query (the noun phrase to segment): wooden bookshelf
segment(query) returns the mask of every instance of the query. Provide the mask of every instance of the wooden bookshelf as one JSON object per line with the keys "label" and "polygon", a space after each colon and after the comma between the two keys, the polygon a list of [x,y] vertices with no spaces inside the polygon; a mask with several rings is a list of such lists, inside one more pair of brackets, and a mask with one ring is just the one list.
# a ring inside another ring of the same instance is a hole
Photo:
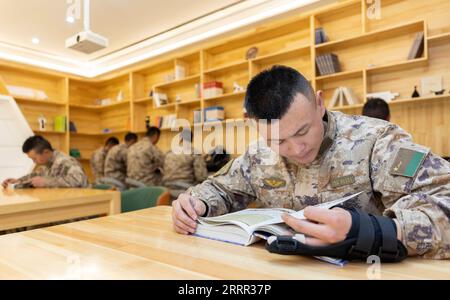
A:
{"label": "wooden bookshelf", "polygon": [[[450,21],[450,0],[429,0],[425,5],[422,1],[386,0],[381,1],[382,15],[381,19],[368,19],[366,11],[369,5],[363,0],[347,0],[334,3],[306,12],[302,12],[223,35],[111,73],[94,79],[85,79],[33,68],[0,64],[0,75],[8,85],[24,86],[44,91],[48,96],[48,101],[38,101],[31,99],[16,99],[34,131],[49,138],[55,147],[67,152],[74,147],[81,151],[83,165],[88,168],[88,156],[110,136],[122,138],[129,130],[138,133],[142,136],[145,132],[145,117],[150,116],[152,122],[159,116],[175,115],[193,123],[193,110],[216,106],[224,106],[226,119],[241,120],[243,116],[243,104],[245,92],[233,93],[233,82],[245,87],[251,78],[263,70],[278,64],[288,65],[300,71],[310,82],[315,89],[323,91],[325,104],[329,102],[336,87],[345,86],[351,88],[359,100],[357,104],[332,108],[351,114],[360,114],[367,94],[382,91],[398,92],[400,96],[390,104],[392,112],[392,120],[411,133],[416,141],[429,147],[437,154],[450,156],[450,105],[449,96],[450,84]],[[76,125],[78,133],[57,133],[50,130],[52,125],[48,124],[49,131],[39,133],[36,119],[43,114],[49,121],[58,115],[64,115]],[[421,98],[410,98],[415,85],[420,89],[422,76],[442,75],[446,94],[439,96],[421,94]],[[321,76],[316,73],[315,58],[319,55],[332,52],[338,55],[342,72]],[[223,95],[207,98],[203,97],[198,89],[207,81],[222,81],[224,88]],[[425,38],[423,55],[417,59],[406,60],[417,32],[424,32]],[[159,145],[164,151],[169,150],[172,137],[176,134],[169,129],[164,129]],[[167,93],[169,104],[156,108],[150,91]],[[321,44],[315,45],[315,29],[322,27],[330,40]],[[258,47],[257,57],[247,60],[246,53],[250,47]],[[177,66],[184,66],[185,76],[175,77]],[[111,98],[111,105],[99,106],[97,100]],[[103,129],[109,129],[111,133],[104,134]],[[192,126],[197,128],[205,123],[200,123]],[[116,101],[121,90],[121,101]],[[176,102],[177,95],[182,99]]]}

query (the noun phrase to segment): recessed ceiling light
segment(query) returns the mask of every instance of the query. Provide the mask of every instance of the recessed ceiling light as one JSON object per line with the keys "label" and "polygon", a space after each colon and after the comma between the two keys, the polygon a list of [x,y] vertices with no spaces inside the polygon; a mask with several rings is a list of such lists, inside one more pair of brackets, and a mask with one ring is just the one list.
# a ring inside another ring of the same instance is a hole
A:
{"label": "recessed ceiling light", "polygon": [[32,43],[37,45],[37,44],[41,43],[40,42],[39,38],[33,37],[31,40]]}
{"label": "recessed ceiling light", "polygon": [[72,16],[68,16],[66,19],[67,22],[70,23],[74,23],[75,22],[75,18]]}

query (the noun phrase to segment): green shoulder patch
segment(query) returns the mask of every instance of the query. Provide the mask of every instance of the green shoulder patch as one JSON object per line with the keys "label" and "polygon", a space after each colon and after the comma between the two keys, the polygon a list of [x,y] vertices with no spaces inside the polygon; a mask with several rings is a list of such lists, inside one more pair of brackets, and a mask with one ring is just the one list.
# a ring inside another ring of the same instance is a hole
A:
{"label": "green shoulder patch", "polygon": [[398,151],[390,170],[390,174],[394,175],[398,175],[406,177],[415,177],[416,174],[419,168],[422,164],[427,154],[427,153],[405,148],[400,148]]}
{"label": "green shoulder patch", "polygon": [[220,170],[216,172],[213,176],[214,177],[225,175],[228,173],[234,161],[234,159],[231,159],[228,163],[223,166]]}

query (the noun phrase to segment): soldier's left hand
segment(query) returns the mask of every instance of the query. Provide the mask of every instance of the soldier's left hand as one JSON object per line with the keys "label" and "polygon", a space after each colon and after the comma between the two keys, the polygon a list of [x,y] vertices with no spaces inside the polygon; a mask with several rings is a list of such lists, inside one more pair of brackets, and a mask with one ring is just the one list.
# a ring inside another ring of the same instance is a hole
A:
{"label": "soldier's left hand", "polygon": [[36,188],[42,188],[46,186],[46,179],[43,177],[36,176],[38,177],[32,177],[31,182],[32,186]]}
{"label": "soldier's left hand", "polygon": [[340,242],[346,239],[346,237],[351,227],[352,221],[351,213],[341,208],[336,208],[330,209],[315,207],[307,207],[304,211],[304,215],[308,220],[302,220],[291,216],[285,213],[282,217],[285,223],[297,232],[306,235],[306,245],[319,246],[332,244]]}

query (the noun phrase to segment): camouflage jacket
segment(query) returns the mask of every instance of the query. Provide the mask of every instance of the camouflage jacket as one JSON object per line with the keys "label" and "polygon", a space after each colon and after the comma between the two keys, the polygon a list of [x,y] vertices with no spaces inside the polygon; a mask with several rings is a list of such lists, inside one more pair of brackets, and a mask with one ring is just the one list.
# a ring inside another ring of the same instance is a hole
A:
{"label": "camouflage jacket", "polygon": [[170,151],[165,155],[164,166],[164,171],[163,182],[166,183],[171,182],[180,181],[192,184],[201,182],[207,179],[208,173],[205,161],[201,155],[189,154],[176,154]]}
{"label": "camouflage jacket", "polygon": [[145,137],[133,145],[128,149],[127,162],[128,162],[127,169],[127,177],[141,182],[149,186],[160,185],[161,183],[161,171],[164,161],[164,154],[151,142],[149,138]]}
{"label": "camouflage jacket", "polygon": [[409,255],[420,255],[430,258],[450,258],[450,164],[440,157],[433,154],[426,147],[413,143],[410,135],[394,124],[376,119],[359,116],[351,116],[336,112],[328,112],[324,118],[327,123],[324,139],[318,156],[314,162],[308,165],[299,165],[274,153],[270,148],[261,145],[250,147],[245,154],[231,162],[214,175],[200,185],[190,188],[189,193],[207,203],[209,216],[219,215],[246,208],[250,202],[256,201],[259,206],[268,207],[284,207],[299,210],[309,205],[325,202],[364,190],[358,199],[347,204],[374,214],[379,214],[398,219],[402,229],[402,241],[407,248]]}
{"label": "camouflage jacket", "polygon": [[46,181],[46,188],[77,188],[88,187],[88,180],[81,166],[77,160],[59,151],[54,151],[52,157],[47,165],[37,166],[33,172],[19,179],[19,185],[26,186],[29,181],[34,177],[44,177]]}
{"label": "camouflage jacket", "polygon": [[113,178],[123,183],[124,184],[127,173],[127,154],[128,148],[124,143],[119,145],[113,146],[106,156],[104,170],[104,176],[109,178]]}
{"label": "camouflage jacket", "polygon": [[100,149],[95,150],[91,157],[90,163],[94,177],[97,180],[103,177],[104,177],[104,167],[106,155],[106,151],[105,151],[104,147],[98,148]]}

